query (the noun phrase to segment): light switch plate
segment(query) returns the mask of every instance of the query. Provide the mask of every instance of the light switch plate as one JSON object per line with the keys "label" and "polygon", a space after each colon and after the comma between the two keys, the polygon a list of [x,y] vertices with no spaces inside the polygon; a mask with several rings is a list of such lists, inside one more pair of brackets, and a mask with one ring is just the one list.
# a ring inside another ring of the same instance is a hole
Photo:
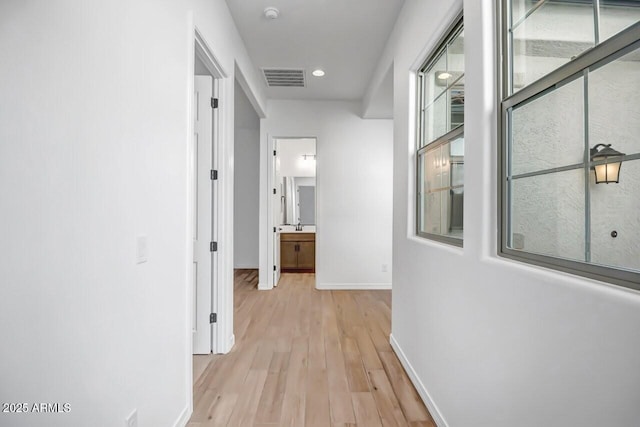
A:
{"label": "light switch plate", "polygon": [[138,264],[142,263],[147,262],[148,258],[148,239],[146,235],[142,235],[137,237],[136,254],[136,261]]}

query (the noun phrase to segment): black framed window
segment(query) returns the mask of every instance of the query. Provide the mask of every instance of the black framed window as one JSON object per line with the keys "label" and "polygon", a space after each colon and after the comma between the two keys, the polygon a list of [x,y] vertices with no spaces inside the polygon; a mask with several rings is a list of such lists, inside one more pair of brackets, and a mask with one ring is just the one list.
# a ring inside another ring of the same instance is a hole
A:
{"label": "black framed window", "polygon": [[464,35],[462,15],[460,16],[437,47],[418,72],[418,126],[416,154],[417,164],[417,215],[416,232],[420,236],[462,247],[463,231],[464,170]]}
{"label": "black framed window", "polygon": [[500,254],[519,260],[640,289],[640,2],[617,0],[504,0],[502,4],[502,94],[501,99]]}

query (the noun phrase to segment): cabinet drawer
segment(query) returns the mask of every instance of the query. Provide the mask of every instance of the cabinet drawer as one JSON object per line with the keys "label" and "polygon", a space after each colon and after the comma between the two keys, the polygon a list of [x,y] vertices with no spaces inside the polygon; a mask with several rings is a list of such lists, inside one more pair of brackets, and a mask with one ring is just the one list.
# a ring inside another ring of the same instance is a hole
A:
{"label": "cabinet drawer", "polygon": [[305,241],[315,241],[315,233],[281,233],[280,237],[282,242],[283,241],[294,241],[298,242]]}

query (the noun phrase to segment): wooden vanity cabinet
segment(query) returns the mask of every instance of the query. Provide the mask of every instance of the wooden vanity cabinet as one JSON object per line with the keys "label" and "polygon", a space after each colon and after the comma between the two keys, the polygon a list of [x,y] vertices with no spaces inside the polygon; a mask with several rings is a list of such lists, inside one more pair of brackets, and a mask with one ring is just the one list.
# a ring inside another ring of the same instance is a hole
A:
{"label": "wooden vanity cabinet", "polygon": [[282,272],[315,272],[315,233],[282,233],[280,237],[280,266]]}

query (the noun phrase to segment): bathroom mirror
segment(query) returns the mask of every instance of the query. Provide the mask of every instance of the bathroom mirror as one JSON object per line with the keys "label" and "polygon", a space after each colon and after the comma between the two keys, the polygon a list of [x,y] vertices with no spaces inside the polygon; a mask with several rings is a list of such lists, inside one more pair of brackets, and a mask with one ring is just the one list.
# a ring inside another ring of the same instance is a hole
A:
{"label": "bathroom mirror", "polygon": [[294,225],[298,224],[307,225],[315,225],[315,177],[300,177],[286,176],[282,178],[280,196],[281,207],[280,211],[282,216],[280,220],[280,224],[285,225]]}

